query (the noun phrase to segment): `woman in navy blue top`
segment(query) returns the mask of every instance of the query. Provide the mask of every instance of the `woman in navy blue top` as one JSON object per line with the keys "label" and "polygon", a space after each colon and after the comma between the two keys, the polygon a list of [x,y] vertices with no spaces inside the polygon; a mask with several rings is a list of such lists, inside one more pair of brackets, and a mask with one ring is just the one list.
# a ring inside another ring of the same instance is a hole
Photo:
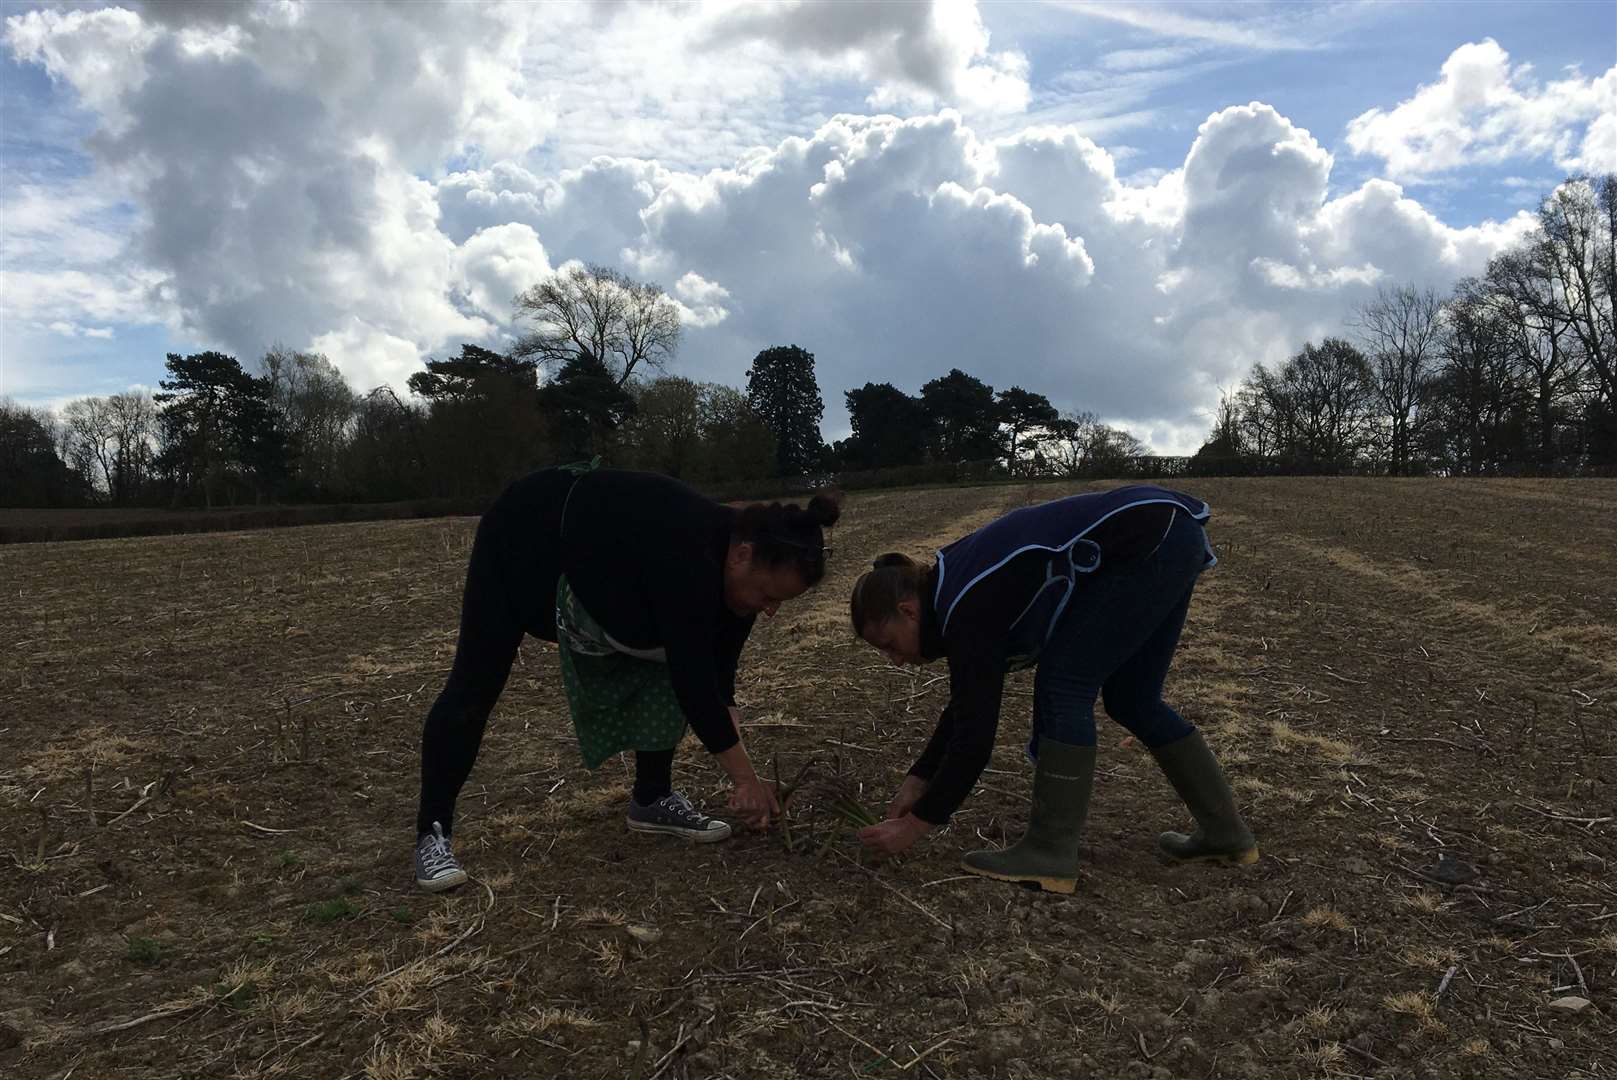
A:
{"label": "woman in navy blue top", "polygon": [[1251,863],[1258,855],[1254,838],[1240,817],[1224,774],[1200,733],[1162,700],[1163,685],[1199,574],[1216,563],[1203,528],[1210,509],[1195,497],[1149,485],[1132,485],[1111,491],[1078,495],[1014,511],[939,551],[928,567],[897,554],[884,555],[856,583],[851,600],[853,629],[898,665],[948,659],[951,696],[934,733],[888,808],[886,820],[861,832],[867,845],[890,854],[903,850],[954,814],[991,758],[1006,673],[1035,665],[1034,723],[1027,754],[1036,762],[1032,814],[1026,835],[1009,849],[969,853],[967,871],[1069,894],[1075,889],[1079,834],[1087,813],[1095,764],[1094,703],[1101,696],[1108,712],[1150,750],[1198,824],[1192,834],[1162,833],[1158,845],[1169,858]]}

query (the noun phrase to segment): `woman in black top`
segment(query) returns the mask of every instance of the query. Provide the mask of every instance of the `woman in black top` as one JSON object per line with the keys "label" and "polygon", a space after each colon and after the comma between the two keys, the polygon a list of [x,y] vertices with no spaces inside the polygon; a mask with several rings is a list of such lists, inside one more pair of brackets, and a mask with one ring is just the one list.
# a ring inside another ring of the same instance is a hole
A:
{"label": "woman in black top", "polygon": [[729,806],[751,825],[765,828],[778,808],[773,792],[759,779],[741,742],[734,693],[737,660],[758,613],[769,615],[823,578],[826,550],[823,529],[838,520],[840,495],[816,495],[809,505],[754,504],[739,510],[711,501],[676,480],[655,474],[574,466],[537,472],[507,487],[480,521],[469,562],[457,650],[447,684],[428,714],[422,740],[422,785],[416,825],[416,882],[431,892],[453,887],[467,880],[449,849],[455,800],[477,756],[487,718],[501,692],[525,633],[560,644],[568,699],[588,766],[621,749],[636,750],[636,778],[628,813],[629,828],[707,842],[728,837],[730,826],[700,814],[671,787],[672,750],[687,723],[735,783]]}
{"label": "woman in black top", "polygon": [[850,604],[854,631],[897,664],[948,658],[951,696],[932,738],[900,787],[884,822],[861,831],[867,845],[894,854],[948,819],[970,792],[991,758],[1006,673],[1036,664],[1033,734],[1027,751],[1036,764],[1031,822],[1024,839],[1006,850],[970,853],[964,867],[973,873],[1069,893],[1075,889],[1079,834],[1088,806],[1095,764],[1094,702],[1103,694],[1107,711],[1152,752],[1199,825],[1194,834],[1163,833],[1158,845],[1169,858],[1251,862],[1258,858],[1254,839],[1236,811],[1228,783],[1200,733],[1162,700],[1163,685],[1198,575],[1215,561],[1201,524],[1210,512],[1201,500],[1151,485],[1136,485],[1016,510],[939,552],[936,563],[926,568],[899,554],[884,556],[856,584]]}

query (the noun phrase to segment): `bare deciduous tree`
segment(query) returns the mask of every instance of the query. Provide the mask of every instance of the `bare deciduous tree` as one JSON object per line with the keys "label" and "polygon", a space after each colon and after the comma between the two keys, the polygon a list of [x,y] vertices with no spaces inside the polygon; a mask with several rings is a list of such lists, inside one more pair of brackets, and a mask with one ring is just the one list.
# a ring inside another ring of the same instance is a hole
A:
{"label": "bare deciduous tree", "polygon": [[137,500],[150,477],[157,434],[157,411],[149,392],[129,391],[105,397],[87,397],[72,401],[63,408],[60,427],[63,457],[86,481],[90,489],[114,504],[127,504]]}
{"label": "bare deciduous tree", "polygon": [[114,503],[129,503],[139,498],[150,477],[156,450],[158,421],[155,402],[148,391],[132,390],[110,396],[106,401],[115,444],[111,482],[111,493]]}
{"label": "bare deciduous tree", "polygon": [[1354,463],[1370,435],[1374,414],[1370,369],[1364,355],[1343,339],[1326,338],[1317,346],[1310,343],[1274,371],[1261,364],[1255,366],[1242,391],[1242,429],[1255,453],[1263,457],[1287,461],[1309,470],[1342,468]]}
{"label": "bare deciduous tree", "polygon": [[71,401],[62,409],[61,420],[66,438],[64,458],[71,466],[88,480],[93,490],[111,498],[115,449],[113,422],[104,397],[86,397]]}
{"label": "bare deciduous tree", "polygon": [[1387,427],[1390,472],[1400,474],[1409,472],[1413,450],[1419,445],[1431,386],[1432,370],[1438,358],[1442,333],[1442,304],[1434,291],[1406,285],[1380,289],[1374,299],[1359,308],[1354,326],[1370,362],[1371,384]]}
{"label": "bare deciduous tree", "polygon": [[1049,426],[1050,437],[1044,442],[1045,459],[1058,474],[1068,476],[1124,475],[1133,460],[1145,452],[1145,446],[1131,433],[1102,423],[1093,412],[1067,412]]}
{"label": "bare deciduous tree", "polygon": [[677,306],[654,284],[638,282],[611,267],[571,264],[515,297],[517,316],[532,322],[533,329],[518,341],[511,355],[554,367],[587,355],[604,363],[620,389],[642,368],[662,369],[676,352],[682,331]]}
{"label": "bare deciduous tree", "polygon": [[323,354],[298,352],[276,344],[260,360],[260,374],[268,383],[271,406],[298,450],[297,471],[308,482],[321,488],[334,484],[339,470],[339,461],[355,419],[359,400],[338,368]]}
{"label": "bare deciduous tree", "polygon": [[1613,304],[1617,296],[1617,175],[1608,175],[1596,181],[1585,178],[1570,179],[1544,200],[1539,212],[1540,233],[1528,256],[1538,262],[1537,274],[1551,286],[1539,300],[1542,314],[1565,325],[1577,339],[1595,381],[1594,394],[1609,409],[1617,406],[1617,328],[1614,324]]}
{"label": "bare deciduous tree", "polygon": [[1457,471],[1472,475],[1493,474],[1511,454],[1511,416],[1517,412],[1518,393],[1509,326],[1488,286],[1475,278],[1460,282],[1446,309],[1447,331],[1443,340],[1442,360],[1433,404],[1440,417],[1431,434],[1440,458]]}
{"label": "bare deciduous tree", "polygon": [[1556,453],[1556,432],[1567,396],[1577,388],[1588,365],[1577,340],[1564,320],[1555,316],[1555,283],[1545,276],[1546,262],[1533,256],[1533,248],[1509,250],[1490,261],[1485,277],[1456,292],[1456,303],[1486,304],[1495,318],[1501,348],[1507,341],[1515,359],[1510,376],[1520,373],[1532,397],[1539,469],[1552,470]]}

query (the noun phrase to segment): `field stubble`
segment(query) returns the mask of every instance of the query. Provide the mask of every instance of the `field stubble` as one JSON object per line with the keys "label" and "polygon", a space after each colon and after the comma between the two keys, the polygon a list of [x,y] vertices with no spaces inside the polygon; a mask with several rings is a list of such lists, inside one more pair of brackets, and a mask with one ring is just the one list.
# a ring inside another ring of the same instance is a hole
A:
{"label": "field stubble", "polygon": [[[451,519],[2,548],[0,859],[0,1070],[15,1076],[449,1077],[498,1075],[663,1078],[882,1075],[949,1077],[1617,1077],[1617,736],[1617,483],[1231,479],[1186,484],[1212,503],[1221,566],[1203,579],[1170,684],[1170,699],[1209,733],[1260,836],[1265,858],[1247,872],[1163,867],[1153,856],[1155,833],[1184,819],[1155,766],[1103,719],[1102,760],[1077,896],[1057,899],[959,875],[962,852],[1014,836],[1026,812],[1030,678],[1011,680],[994,764],[956,821],[898,864],[875,865],[846,840],[788,851],[778,833],[693,849],[623,831],[626,769],[582,770],[572,742],[550,646],[526,644],[462,801],[456,841],[475,882],[446,898],[416,893],[407,873],[420,721],[447,672],[472,519]],[[947,697],[943,669],[893,670],[848,633],[843,605],[868,552],[928,550],[1005,510],[1075,488],[1009,487],[864,495],[851,500],[827,582],[754,633],[739,685],[757,761],[834,758],[839,782],[870,807],[883,806]],[[689,742],[678,782],[711,805],[723,798],[719,774]]]}

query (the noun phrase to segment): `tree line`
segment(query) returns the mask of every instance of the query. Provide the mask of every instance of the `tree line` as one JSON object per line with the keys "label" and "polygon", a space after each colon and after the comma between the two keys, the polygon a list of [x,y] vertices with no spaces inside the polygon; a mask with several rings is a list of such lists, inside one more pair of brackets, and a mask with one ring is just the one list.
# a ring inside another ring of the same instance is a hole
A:
{"label": "tree line", "polygon": [[656,470],[709,488],[941,462],[1027,475],[1092,468],[1142,452],[1139,441],[1084,414],[1060,415],[1045,396],[1014,387],[1001,391],[957,369],[926,384],[913,397],[890,384],[868,384],[845,394],[853,432],[833,446],[822,439],[823,402],[812,353],[795,344],[765,348],[752,359],[744,390],[671,374],[680,339],[678,308],[661,290],[607,267],[572,265],[516,298],[527,328],[507,354],[466,342],[456,356],[430,359],[407,380],[407,397],[384,385],[361,394],[326,355],[273,347],[249,369],[224,353],[169,354],[159,392],[78,398],[57,414],[0,403],[0,505],[218,506],[268,502],[388,501],[489,495],[514,478],[546,464],[599,456],[618,466]]}
{"label": "tree line", "polygon": [[430,359],[408,379],[404,398],[387,385],[358,392],[327,356],[274,346],[249,367],[220,352],[168,356],[159,392],[80,398],[55,413],[0,401],[0,506],[208,506],[268,502],[362,502],[487,495],[535,467],[599,455],[613,465],[660,471],[703,486],[727,488],[775,479],[890,472],[907,476],[1105,476],[1346,471],[1467,475],[1588,472],[1617,464],[1617,337],[1612,314],[1617,288],[1617,177],[1569,180],[1541,202],[1536,230],[1444,296],[1407,285],[1385,285],[1339,335],[1312,342],[1278,365],[1257,364],[1238,387],[1223,394],[1207,441],[1191,460],[1151,458],[1137,438],[1085,412],[1060,412],[1044,394],[1016,386],[999,389],[957,368],[908,392],[890,383],[866,383],[843,394],[851,433],[830,446],[822,438],[823,403],[812,353],[796,344],[768,347],[753,357],[743,389],[672,375],[682,335],[678,306],[659,288],[602,265],[568,265],[515,298],[522,329],[505,354],[467,342],[456,356]]}
{"label": "tree line", "polygon": [[1459,282],[1446,295],[1406,285],[1387,285],[1357,311],[1342,335],[1309,344],[1277,366],[1257,364],[1237,388],[1223,395],[1210,435],[1192,463],[1192,471],[1240,474],[1272,471],[1468,475],[1570,474],[1610,470],[1617,462],[1617,330],[1612,319],[1617,293],[1617,175],[1569,180],[1541,202],[1535,229],[1518,244],[1491,259],[1483,273]]}

